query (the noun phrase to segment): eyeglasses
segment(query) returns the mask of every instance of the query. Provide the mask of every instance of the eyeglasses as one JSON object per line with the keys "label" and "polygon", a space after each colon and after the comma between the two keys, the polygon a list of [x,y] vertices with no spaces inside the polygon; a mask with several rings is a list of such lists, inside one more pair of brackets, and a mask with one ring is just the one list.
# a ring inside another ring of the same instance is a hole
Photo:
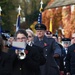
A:
{"label": "eyeglasses", "polygon": [[75,37],[70,38],[73,39],[75,38]]}
{"label": "eyeglasses", "polygon": [[28,38],[32,38],[32,36],[28,36]]}
{"label": "eyeglasses", "polygon": [[24,40],[27,38],[25,37],[23,37],[21,38],[16,38],[16,40],[21,40],[19,39]]}

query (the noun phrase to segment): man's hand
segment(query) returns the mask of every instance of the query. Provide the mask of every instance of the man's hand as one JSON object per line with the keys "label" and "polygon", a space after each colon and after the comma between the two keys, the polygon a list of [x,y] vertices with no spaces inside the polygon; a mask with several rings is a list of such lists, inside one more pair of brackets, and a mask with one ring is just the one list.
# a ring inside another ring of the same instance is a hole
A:
{"label": "man's hand", "polygon": [[53,57],[57,57],[55,58],[59,57],[59,54],[54,54]]}
{"label": "man's hand", "polygon": [[68,73],[67,71],[66,75],[70,75],[69,71]]}

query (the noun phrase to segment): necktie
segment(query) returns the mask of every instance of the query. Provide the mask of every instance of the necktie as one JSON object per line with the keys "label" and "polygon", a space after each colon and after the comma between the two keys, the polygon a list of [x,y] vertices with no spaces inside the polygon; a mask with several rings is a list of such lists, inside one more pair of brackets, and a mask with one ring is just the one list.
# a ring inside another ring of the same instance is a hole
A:
{"label": "necktie", "polygon": [[67,55],[67,48],[65,48],[65,51]]}

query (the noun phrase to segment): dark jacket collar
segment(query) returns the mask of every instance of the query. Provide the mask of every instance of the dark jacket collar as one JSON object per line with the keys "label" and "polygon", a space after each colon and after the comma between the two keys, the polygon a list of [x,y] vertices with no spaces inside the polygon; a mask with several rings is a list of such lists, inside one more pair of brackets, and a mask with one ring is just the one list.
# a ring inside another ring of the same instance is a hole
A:
{"label": "dark jacket collar", "polygon": [[[35,36],[34,41],[37,41],[35,40],[39,41],[39,40],[38,36]],[[43,39],[41,40],[46,40],[48,38],[44,35]]]}
{"label": "dark jacket collar", "polygon": [[[48,44],[48,39],[45,35],[43,38],[43,42]],[[36,44],[36,42],[39,42],[39,39],[37,35],[34,39],[34,43]]]}

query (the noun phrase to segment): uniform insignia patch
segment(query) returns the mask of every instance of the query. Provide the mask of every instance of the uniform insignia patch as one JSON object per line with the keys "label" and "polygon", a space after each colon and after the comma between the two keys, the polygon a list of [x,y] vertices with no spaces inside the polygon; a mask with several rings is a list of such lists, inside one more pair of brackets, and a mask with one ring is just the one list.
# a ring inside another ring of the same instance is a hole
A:
{"label": "uniform insignia patch", "polygon": [[38,27],[40,28],[41,26],[39,23]]}

